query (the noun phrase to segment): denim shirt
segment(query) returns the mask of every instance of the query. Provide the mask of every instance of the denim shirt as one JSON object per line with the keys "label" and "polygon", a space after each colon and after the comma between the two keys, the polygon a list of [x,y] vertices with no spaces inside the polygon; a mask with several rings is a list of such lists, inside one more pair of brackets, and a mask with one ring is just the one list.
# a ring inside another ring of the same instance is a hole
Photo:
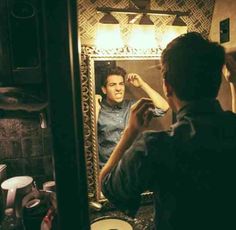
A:
{"label": "denim shirt", "polygon": [[108,160],[111,153],[113,149],[118,142],[127,123],[129,118],[130,110],[131,106],[135,103],[135,100],[125,100],[121,103],[114,106],[110,106],[106,101],[107,100],[103,100],[101,104],[101,108],[99,114],[97,126],[98,147],[99,157],[99,164],[101,168],[106,162]]}
{"label": "denim shirt", "polygon": [[[130,100],[125,100],[119,104],[111,106],[104,100],[102,101],[98,119],[97,128],[98,145],[99,159],[99,166],[102,167],[106,163],[114,148],[118,142],[127,124],[130,114],[131,106],[137,101],[133,99],[128,99]],[[160,109],[156,108],[155,111],[155,116],[163,116],[164,112]]]}

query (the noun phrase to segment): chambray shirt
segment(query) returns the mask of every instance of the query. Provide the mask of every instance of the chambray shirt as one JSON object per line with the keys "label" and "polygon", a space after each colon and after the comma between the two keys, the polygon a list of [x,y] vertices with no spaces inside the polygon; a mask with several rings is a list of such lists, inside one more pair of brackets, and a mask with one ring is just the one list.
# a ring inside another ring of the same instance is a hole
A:
{"label": "chambray shirt", "polygon": [[173,124],[170,130],[161,132],[153,131],[144,132],[128,150],[124,154],[122,158],[109,174],[105,176],[102,185],[102,191],[106,198],[118,208],[123,211],[129,211],[130,215],[134,216],[140,205],[140,194],[148,190],[153,192],[155,205],[155,229],[160,230],[191,230],[236,229],[235,213],[236,203],[236,193],[235,189],[236,173],[236,115],[231,112],[223,111],[218,101],[214,100],[204,100],[189,104],[181,109],[177,115],[177,122]]}
{"label": "chambray shirt", "polygon": [[[99,164],[101,168],[106,163],[114,148],[119,141],[124,129],[126,126],[129,118],[131,106],[137,101],[133,99],[129,100],[125,100],[121,103],[114,106],[110,106],[105,100],[102,101],[98,119],[97,128],[98,145],[99,159]],[[163,116],[164,114],[163,110],[156,108],[156,116]]]}

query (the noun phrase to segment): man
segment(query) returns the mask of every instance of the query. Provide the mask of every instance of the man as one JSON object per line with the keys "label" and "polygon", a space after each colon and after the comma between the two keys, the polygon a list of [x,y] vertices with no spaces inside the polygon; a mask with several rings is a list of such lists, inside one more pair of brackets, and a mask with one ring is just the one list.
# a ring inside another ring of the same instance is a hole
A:
{"label": "man", "polygon": [[225,55],[223,47],[204,38],[196,32],[192,32],[174,39],[163,52],[161,56],[163,80],[163,88],[170,106],[177,114],[177,122],[171,126],[170,130],[161,132],[151,131],[141,132],[150,121],[149,110],[153,106],[149,99],[142,99],[133,106],[128,124],[118,144],[115,148],[108,161],[101,171],[100,178],[103,193],[118,209],[127,210],[134,216],[137,211],[140,203],[140,194],[147,190],[153,191],[155,204],[155,228],[159,230],[234,229],[236,224],[234,215],[236,204],[234,180],[236,173],[235,161],[236,139],[236,115],[229,111],[223,111],[219,103],[216,99],[221,82],[222,70]]}
{"label": "man", "polygon": [[[125,92],[125,81],[126,71],[120,67],[114,68],[106,68],[103,73],[101,83],[102,81],[102,91],[105,96],[104,100],[102,100],[97,97],[96,100],[97,134],[98,138],[98,143],[99,161],[100,169],[105,164],[114,148],[118,142],[128,121],[131,106],[135,103],[136,99],[128,100],[124,100]],[[165,99],[158,93],[147,84],[139,75],[134,73],[129,73],[127,79],[127,81],[134,86],[143,89],[147,94],[153,101],[157,108],[156,109],[157,116],[163,116],[166,111],[168,110],[169,106]]]}

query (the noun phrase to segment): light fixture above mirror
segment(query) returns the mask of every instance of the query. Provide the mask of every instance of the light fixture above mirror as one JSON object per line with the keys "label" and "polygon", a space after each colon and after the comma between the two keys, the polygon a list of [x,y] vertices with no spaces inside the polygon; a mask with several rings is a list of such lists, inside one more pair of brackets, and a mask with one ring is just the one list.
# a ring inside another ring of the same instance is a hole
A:
{"label": "light fixture above mirror", "polygon": [[187,27],[187,24],[181,19],[179,15],[176,15],[172,23],[171,24],[172,26],[176,26],[185,27],[183,26]]}
{"label": "light fixture above mirror", "polygon": [[104,24],[119,24],[119,21],[109,12],[107,13],[105,13],[103,17],[99,20],[99,23]]}
{"label": "light fixture above mirror", "polygon": [[154,25],[153,21],[151,20],[149,16],[145,13],[144,13],[140,19],[139,24],[140,25]]}
{"label": "light fixture above mirror", "polygon": [[105,13],[109,13],[126,14],[126,15],[133,14],[143,14],[157,16],[169,16],[174,15],[174,16],[178,15],[180,17],[185,16],[189,16],[190,11],[184,11],[186,12],[180,11],[162,10],[156,10],[136,8],[120,8],[102,7],[98,7],[96,8],[97,12]]}
{"label": "light fixture above mirror", "polygon": [[[109,35],[105,34],[104,29],[102,32],[101,26],[98,30],[97,36],[102,37],[96,39],[96,46],[101,48],[101,44],[108,46],[113,46],[110,48],[117,48],[123,46],[120,30],[117,25],[117,21],[113,14],[124,14],[128,16],[128,23],[131,27],[131,32],[127,41],[127,45],[133,48],[149,48],[164,47],[170,39],[176,37],[177,34],[182,34],[185,30],[187,33],[187,27],[183,20],[179,17],[189,16],[189,12],[176,11],[166,10],[156,10],[148,9],[150,1],[131,1],[134,3],[134,7],[124,8],[96,7],[97,13],[103,13],[104,15],[99,22],[99,24],[104,23],[108,25],[112,25],[109,33],[114,35]],[[171,31],[168,27],[165,31],[165,35],[162,36],[161,43],[156,42],[156,29],[155,25],[150,16],[175,16],[174,20],[171,26],[172,30]],[[141,6],[140,6],[139,2],[142,2]],[[115,26],[118,28],[115,30]],[[97,42],[100,40],[102,42]],[[108,31],[108,29],[105,30]]]}

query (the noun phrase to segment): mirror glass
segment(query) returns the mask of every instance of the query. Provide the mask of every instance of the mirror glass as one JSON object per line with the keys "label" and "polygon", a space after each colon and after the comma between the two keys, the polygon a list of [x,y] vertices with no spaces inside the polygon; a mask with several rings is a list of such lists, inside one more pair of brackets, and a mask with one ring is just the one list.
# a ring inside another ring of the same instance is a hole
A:
{"label": "mirror glass", "polygon": [[[142,79],[163,96],[162,79],[159,67],[160,63],[159,52],[141,54],[133,51],[127,53],[123,50],[118,53],[109,52],[104,54],[99,53],[95,48],[87,47],[83,47],[82,51],[82,64],[81,69],[82,75],[84,118],[85,148],[87,167],[87,171],[89,190],[89,195],[90,199],[100,202],[104,200],[98,188],[99,162],[97,134],[97,128],[95,98],[95,94],[103,95],[101,89],[101,71],[102,71],[109,66],[116,67],[118,66],[123,68],[128,73],[136,73],[140,75]],[[170,109],[165,116],[153,119],[149,125],[150,129],[160,130],[167,129],[172,122],[172,115]],[[137,88],[125,81],[125,99],[133,99],[137,100],[143,97],[148,97],[146,93],[141,88]],[[142,195],[147,197],[151,193],[147,192]]]}

